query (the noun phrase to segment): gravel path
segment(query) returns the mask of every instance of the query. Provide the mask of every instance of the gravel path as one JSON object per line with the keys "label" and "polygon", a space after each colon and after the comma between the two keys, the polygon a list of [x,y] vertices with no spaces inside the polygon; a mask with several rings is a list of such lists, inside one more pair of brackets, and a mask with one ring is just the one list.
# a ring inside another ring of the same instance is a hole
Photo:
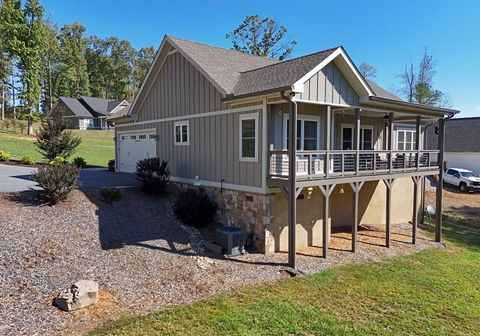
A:
{"label": "gravel path", "polygon": [[[54,207],[39,204],[33,192],[0,195],[0,281],[0,335],[28,335],[81,334],[110,319],[129,314],[146,313],[169,305],[192,302],[198,299],[250,285],[278,279],[288,276],[283,271],[287,256],[283,253],[272,255],[250,254],[228,259],[198,255],[202,245],[194,231],[184,229],[170,218],[168,201],[146,196],[138,190],[122,190],[123,198],[111,203],[105,201],[98,190],[89,190],[86,194],[76,190],[67,201]],[[410,253],[436,244],[422,237],[416,246],[408,244],[410,225],[394,227],[398,234],[392,235],[393,247],[387,250],[384,246],[384,232],[365,230],[360,232],[359,253],[349,253],[349,235],[344,233],[334,234],[329,258],[325,260],[316,256],[319,250],[314,248],[304,251],[312,256],[298,255],[298,268],[305,273],[316,272],[330,266],[348,262],[376,261],[383,257]],[[71,313],[62,312],[52,305],[52,300],[63,288],[80,279],[91,279],[100,282],[101,298],[97,305]]]}

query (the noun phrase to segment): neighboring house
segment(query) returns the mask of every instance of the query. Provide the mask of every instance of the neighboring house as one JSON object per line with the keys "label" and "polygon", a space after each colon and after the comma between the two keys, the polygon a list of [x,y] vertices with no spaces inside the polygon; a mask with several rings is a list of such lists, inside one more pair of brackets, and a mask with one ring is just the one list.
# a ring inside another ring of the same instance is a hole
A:
{"label": "neighboring house", "polygon": [[[468,118],[457,118],[446,120],[445,123],[446,134],[444,160],[447,168],[462,168],[470,170],[479,175],[480,175],[480,117],[472,117]],[[434,124],[428,128],[427,135],[427,140],[428,148],[437,148],[438,144],[435,129],[438,125]]]}
{"label": "neighboring house", "polygon": [[129,105],[125,100],[114,100],[91,97],[82,96],[79,98],[60,97],[57,103],[52,110],[51,114],[56,111],[61,113],[69,129],[106,129],[111,127],[106,120],[107,117],[116,112],[123,109]]}
{"label": "neighboring house", "polygon": [[[386,225],[386,245],[390,246],[390,224],[413,222],[412,236],[415,241],[416,224],[421,214],[420,190],[424,176],[439,174],[438,150],[424,151],[420,134],[425,124],[453,115],[458,111],[405,102],[363,78],[343,48],[338,47],[281,62],[166,36],[144,81],[127,114],[116,119],[116,162],[118,171],[133,172],[137,161],[150,156],[168,160],[173,182],[205,186],[217,199],[227,224],[242,226],[251,234],[258,249],[264,252],[289,251],[289,264],[295,266],[295,249],[310,246],[322,247],[326,257],[330,227],[350,227],[352,231],[352,250],[356,245],[358,224]],[[296,146],[289,146],[289,132],[295,132]],[[441,216],[437,216],[437,237],[440,241]],[[297,119],[296,127],[289,127],[291,118]],[[440,204],[442,194],[439,189],[438,196]]]}

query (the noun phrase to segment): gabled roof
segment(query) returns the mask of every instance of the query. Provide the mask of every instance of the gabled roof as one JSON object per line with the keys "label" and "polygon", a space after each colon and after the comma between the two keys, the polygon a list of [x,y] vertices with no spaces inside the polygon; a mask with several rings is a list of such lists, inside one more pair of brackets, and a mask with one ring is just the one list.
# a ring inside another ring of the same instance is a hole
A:
{"label": "gabled roof", "polygon": [[79,100],[91,113],[95,117],[106,116],[119,105],[124,101],[122,100],[113,100],[93,97],[81,96]]}
{"label": "gabled roof", "polygon": [[368,83],[374,92],[376,96],[388,99],[394,100],[403,101],[401,98],[386,90],[379,86],[374,82],[370,80],[367,80]]}
{"label": "gabled roof", "polygon": [[92,118],[92,115],[86,108],[79,100],[75,98],[65,97],[60,97],[59,100],[63,102],[76,116],[81,117]]}
{"label": "gabled roof", "polygon": [[242,72],[238,81],[231,93],[237,96],[256,92],[260,92],[280,88],[289,87],[296,82],[335,51],[338,48],[333,48],[327,50],[276,63],[256,69]]}
{"label": "gabled roof", "polygon": [[[480,153],[480,143],[479,139],[480,129],[480,117],[472,117],[470,118],[461,118],[447,119],[445,122],[445,152],[476,152]],[[438,137],[435,133],[435,127],[438,124],[435,124],[429,128],[427,134],[427,149],[437,149]]]}
{"label": "gabled roof", "polygon": [[233,92],[234,88],[238,81],[242,72],[278,63],[278,61],[272,60],[266,57],[262,57],[250,55],[238,51],[230,50],[189,41],[167,35],[166,38],[174,48],[183,52],[187,59],[189,58],[192,63],[196,64],[220,87],[220,91],[225,94]]}

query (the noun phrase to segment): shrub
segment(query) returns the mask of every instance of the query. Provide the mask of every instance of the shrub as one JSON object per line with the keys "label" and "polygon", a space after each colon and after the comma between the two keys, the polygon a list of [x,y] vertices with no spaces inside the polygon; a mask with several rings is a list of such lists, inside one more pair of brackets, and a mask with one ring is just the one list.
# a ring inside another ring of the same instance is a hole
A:
{"label": "shrub", "polygon": [[21,162],[24,164],[31,165],[35,165],[36,163],[35,159],[29,155],[25,155],[21,158]]}
{"label": "shrub", "polygon": [[108,170],[112,172],[116,171],[115,170],[115,159],[112,159],[108,161]]}
{"label": "shrub", "polygon": [[144,191],[147,193],[157,195],[163,193],[170,181],[170,173],[168,167],[168,162],[164,161],[157,158],[149,158],[137,162],[136,169],[136,174],[138,178],[142,183]]}
{"label": "shrub", "polygon": [[68,162],[65,158],[61,156],[58,156],[54,158],[50,163],[52,165],[63,165],[68,164]]}
{"label": "shrub", "polygon": [[0,161],[7,162],[10,160],[11,156],[10,154],[2,150],[0,150]]}
{"label": "shrub", "polygon": [[109,187],[111,188],[106,188],[102,189],[101,193],[105,200],[109,202],[112,202],[120,199],[122,196],[120,189],[113,187]]}
{"label": "shrub", "polygon": [[203,188],[195,189],[191,188],[182,192],[177,199],[174,206],[174,212],[177,218],[185,224],[193,226],[198,228],[207,226],[209,224],[214,220],[217,209],[217,205],[215,201],[211,199]]}
{"label": "shrub", "polygon": [[74,165],[78,168],[84,168],[87,164],[86,160],[84,158],[80,157],[75,157],[73,160]]}
{"label": "shrub", "polygon": [[51,161],[60,156],[67,159],[74,153],[76,149],[81,143],[81,138],[75,137],[71,131],[66,130],[66,125],[59,111],[51,114],[51,118],[43,119],[40,129],[36,132],[37,138],[35,144],[41,154],[49,161]]}
{"label": "shrub", "polygon": [[39,168],[38,172],[32,175],[33,179],[40,187],[44,189],[43,192],[45,199],[53,205],[59,202],[58,201],[66,199],[69,193],[76,187],[79,174],[79,170],[73,165],[63,164],[61,165],[52,165]]}

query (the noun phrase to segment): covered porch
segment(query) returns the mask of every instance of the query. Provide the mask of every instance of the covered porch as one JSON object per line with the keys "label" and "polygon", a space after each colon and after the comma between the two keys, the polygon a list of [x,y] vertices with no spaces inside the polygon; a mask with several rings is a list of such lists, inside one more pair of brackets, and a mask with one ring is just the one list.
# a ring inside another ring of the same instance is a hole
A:
{"label": "covered porch", "polygon": [[[358,230],[361,220],[358,206],[362,203],[361,192],[366,183],[380,183],[385,189],[383,204],[376,207],[376,211],[384,213],[385,223],[383,240],[386,247],[390,247],[392,240],[392,206],[393,198],[401,194],[394,194],[394,185],[410,180],[413,186],[408,196],[411,200],[412,206],[409,212],[410,231],[409,240],[411,244],[416,244],[417,228],[423,211],[421,202],[424,176],[432,175],[442,179],[443,169],[443,121],[444,113],[412,106],[401,106],[395,102],[382,106],[367,104],[363,106],[342,106],[312,102],[296,101],[291,97],[290,103],[270,104],[268,129],[269,149],[267,167],[267,185],[282,192],[288,204],[288,241],[289,265],[295,269],[297,222],[297,198],[309,197],[318,189],[321,193],[322,222],[321,227],[321,256],[327,258],[331,236],[332,192],[341,185],[342,190],[348,189],[351,195],[349,203],[340,205],[351,210],[350,226],[351,230],[350,250],[356,253],[358,242]],[[423,150],[424,134],[425,127],[437,120],[441,121],[438,129],[439,145],[438,150]],[[441,241],[441,214],[442,190],[441,185],[437,190],[436,241]],[[296,146],[289,146],[292,138],[297,139]],[[295,157],[292,163],[289,157]]]}

